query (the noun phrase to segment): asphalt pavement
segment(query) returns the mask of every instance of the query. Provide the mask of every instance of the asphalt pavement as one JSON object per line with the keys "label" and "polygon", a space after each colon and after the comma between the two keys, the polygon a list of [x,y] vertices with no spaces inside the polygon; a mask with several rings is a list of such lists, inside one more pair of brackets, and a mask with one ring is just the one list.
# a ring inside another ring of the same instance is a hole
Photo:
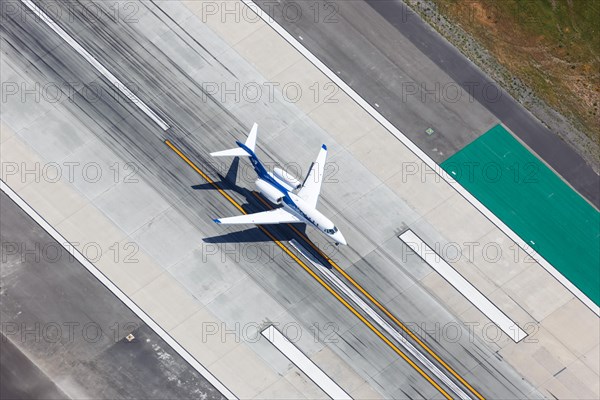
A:
{"label": "asphalt pavement", "polygon": [[2,336],[0,365],[2,399],[117,398],[159,399],[172,398],[188,399],[193,398],[222,399],[222,395],[102,284],[94,277],[58,243],[2,192],[0,196],[0,234],[3,252],[0,270]]}

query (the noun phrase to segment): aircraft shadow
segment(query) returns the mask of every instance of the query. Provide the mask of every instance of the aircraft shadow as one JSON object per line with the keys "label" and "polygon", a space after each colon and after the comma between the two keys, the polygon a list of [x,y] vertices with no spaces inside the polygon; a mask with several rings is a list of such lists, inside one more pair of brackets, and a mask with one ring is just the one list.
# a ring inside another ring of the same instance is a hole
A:
{"label": "aircraft shadow", "polygon": [[[214,182],[220,189],[230,189],[237,193],[245,198],[246,202],[242,207],[246,212],[257,212],[263,210],[256,207],[256,200],[252,194],[252,191],[236,185],[238,168],[239,168],[240,157],[235,157],[232,162],[230,168],[225,176],[218,174],[220,181]],[[190,187],[195,190],[216,190],[215,186],[210,183],[204,183],[202,184],[194,185]]]}

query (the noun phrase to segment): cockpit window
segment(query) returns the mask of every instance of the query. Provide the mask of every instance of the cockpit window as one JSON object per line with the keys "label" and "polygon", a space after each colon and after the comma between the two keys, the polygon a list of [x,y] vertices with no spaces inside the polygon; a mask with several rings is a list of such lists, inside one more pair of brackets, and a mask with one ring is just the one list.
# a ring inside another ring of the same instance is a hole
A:
{"label": "cockpit window", "polygon": [[324,232],[328,234],[334,234],[339,231],[338,230],[338,229],[335,225],[332,229],[324,229]]}

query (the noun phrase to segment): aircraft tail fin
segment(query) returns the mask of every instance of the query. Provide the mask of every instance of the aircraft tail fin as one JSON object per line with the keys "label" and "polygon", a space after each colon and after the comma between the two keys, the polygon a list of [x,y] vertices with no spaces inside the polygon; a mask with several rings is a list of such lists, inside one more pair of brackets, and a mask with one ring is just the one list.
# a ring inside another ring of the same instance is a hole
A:
{"label": "aircraft tail fin", "polygon": [[[251,154],[247,152],[244,148],[240,147],[235,148],[211,153],[210,153],[212,157],[231,156],[250,156]],[[257,135],[257,130],[258,126],[255,122],[244,144],[247,148],[254,152],[255,150]]]}

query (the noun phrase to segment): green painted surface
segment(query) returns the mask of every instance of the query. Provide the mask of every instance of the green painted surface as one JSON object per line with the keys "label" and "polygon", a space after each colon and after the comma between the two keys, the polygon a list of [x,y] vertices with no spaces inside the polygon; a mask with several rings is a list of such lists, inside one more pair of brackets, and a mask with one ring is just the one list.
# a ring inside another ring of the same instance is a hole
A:
{"label": "green painted surface", "polygon": [[497,125],[443,163],[442,168],[449,173],[463,186],[592,300],[600,306],[600,213],[573,190],[501,126]]}

